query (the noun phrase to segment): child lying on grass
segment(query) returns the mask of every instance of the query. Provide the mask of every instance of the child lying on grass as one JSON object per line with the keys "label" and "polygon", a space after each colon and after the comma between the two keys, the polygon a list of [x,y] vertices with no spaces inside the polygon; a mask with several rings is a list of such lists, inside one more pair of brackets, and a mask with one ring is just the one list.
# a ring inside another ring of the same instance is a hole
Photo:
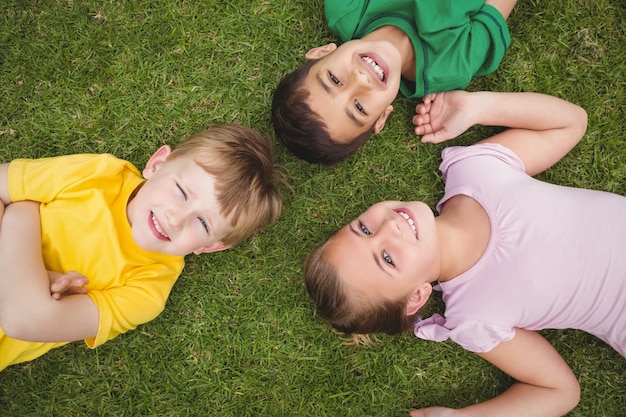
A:
{"label": "child lying on grass", "polygon": [[[445,195],[437,206],[438,217],[422,202],[385,201],[374,205],[312,252],[306,265],[306,285],[320,315],[340,331],[356,336],[376,332],[395,333],[411,330],[418,338],[440,342],[449,339],[508,373],[516,381],[507,391],[488,401],[457,410],[435,406],[410,412],[413,417],[490,416],[562,416],[577,404],[581,390],[575,376],[556,350],[536,330],[551,328],[575,328],[594,334],[626,357],[626,198],[612,193],[565,187],[539,181],[531,177],[551,167],[576,145],[585,132],[587,118],[584,109],[554,97],[531,93],[450,92],[427,96],[417,110],[414,122],[424,142],[441,142],[457,136],[474,124],[504,126],[510,129],[470,146],[444,148],[441,169],[445,183]],[[434,289],[442,292],[446,313],[421,320],[418,315]]]}
{"label": "child lying on grass", "polygon": [[232,247],[278,217],[282,207],[282,199],[274,183],[274,159],[270,143],[255,130],[233,124],[216,126],[188,138],[173,151],[166,144],[152,155],[141,175],[132,164],[109,155],[74,155],[34,160],[15,160],[0,167],[0,369],[41,356],[51,349],[82,338],[92,348],[157,317],[163,309],[171,289],[183,268],[185,255],[219,251]]}

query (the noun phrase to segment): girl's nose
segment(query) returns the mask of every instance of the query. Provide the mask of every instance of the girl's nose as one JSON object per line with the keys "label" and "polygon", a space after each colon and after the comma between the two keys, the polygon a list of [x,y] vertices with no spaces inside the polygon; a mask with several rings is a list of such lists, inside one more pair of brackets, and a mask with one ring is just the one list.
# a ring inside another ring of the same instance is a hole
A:
{"label": "girl's nose", "polygon": [[386,219],[381,225],[380,230],[379,228],[379,233],[383,235],[397,236],[401,236],[401,232],[397,219]]}

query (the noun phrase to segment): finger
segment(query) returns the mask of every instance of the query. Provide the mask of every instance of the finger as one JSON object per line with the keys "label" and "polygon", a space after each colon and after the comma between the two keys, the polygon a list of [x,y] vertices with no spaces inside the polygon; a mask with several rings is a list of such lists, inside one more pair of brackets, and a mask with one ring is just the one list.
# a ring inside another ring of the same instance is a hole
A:
{"label": "finger", "polygon": [[52,283],[51,282],[50,290],[51,288],[51,293],[62,293],[70,284],[70,278],[66,276],[63,276],[63,277],[59,279]]}
{"label": "finger", "polygon": [[433,132],[431,136],[433,136],[428,138],[428,142],[438,144],[453,138],[454,137],[447,132],[448,131],[442,130],[438,130],[440,131]]}
{"label": "finger", "polygon": [[420,141],[423,143],[436,143],[434,140],[434,134],[430,133],[429,134],[425,134],[421,137]]}
{"label": "finger", "polygon": [[419,126],[430,126],[430,116],[427,114],[423,115],[415,115],[412,120],[414,125]]}
{"label": "finger", "polygon": [[422,101],[425,103],[430,103],[436,99],[437,93],[431,93],[422,98]]}
{"label": "finger", "polygon": [[416,114],[426,114],[430,112],[432,106],[430,102],[428,103],[421,103],[416,106],[415,111],[416,109]]}
{"label": "finger", "polygon": [[78,287],[71,287],[67,292],[68,295],[83,294],[87,294],[88,290],[82,286]]}
{"label": "finger", "polygon": [[66,275],[71,275],[72,277],[79,278],[87,279],[85,276],[78,272],[74,270],[69,270]]}

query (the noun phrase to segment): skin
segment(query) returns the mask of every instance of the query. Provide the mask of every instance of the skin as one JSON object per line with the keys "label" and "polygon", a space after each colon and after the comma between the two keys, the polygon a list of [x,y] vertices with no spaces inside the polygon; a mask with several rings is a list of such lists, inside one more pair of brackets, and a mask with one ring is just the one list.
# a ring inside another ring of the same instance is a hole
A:
{"label": "skin", "polygon": [[[339,143],[346,143],[373,126],[375,134],[380,132],[393,109],[391,104],[397,95],[402,75],[409,79],[414,76],[415,61],[413,49],[409,39],[402,31],[394,27],[386,26],[372,32],[361,39],[349,41],[338,47],[333,43],[320,47],[311,49],[306,55],[306,59],[320,59],[311,69],[304,83],[304,87],[310,94],[307,103],[326,123],[330,136]],[[384,76],[374,68],[370,60],[374,60],[383,72]]]}
{"label": "skin", "polygon": [[[411,81],[415,81],[415,54],[412,42],[402,30],[392,26],[383,26],[359,39],[348,41],[339,46],[333,43],[311,49],[305,54],[306,59],[318,59],[305,80],[304,87],[310,94],[307,103],[325,122],[328,132],[336,143],[347,143],[373,126],[375,134],[381,131],[393,109],[392,103],[398,94],[401,78]],[[485,3],[492,5],[507,19],[518,0],[490,0]],[[365,56],[375,61],[384,73],[383,81],[380,72],[374,70],[370,61]]]}
{"label": "skin", "polygon": [[[376,204],[336,234],[329,242],[328,261],[336,267],[339,277],[351,293],[374,300],[382,298],[407,299],[406,314],[413,314],[424,305],[431,293],[430,281],[450,281],[473,266],[484,253],[490,234],[489,218],[483,208],[471,197],[460,195],[446,201],[439,216],[434,218],[425,210],[420,202],[385,202]],[[424,142],[439,143],[457,136],[474,124],[506,126],[510,129],[480,142],[497,143],[509,148],[522,160],[529,175],[534,175],[547,169],[563,157],[582,137],[586,129],[586,113],[579,107],[554,97],[531,93],[500,93],[455,91],[430,95],[416,108],[415,125]],[[511,376],[517,382],[502,394],[488,401],[458,410],[442,407],[433,407],[411,411],[413,417],[488,416],[560,416],[573,408],[579,400],[580,391],[577,380],[565,362],[549,343],[536,332],[516,328],[514,339],[501,343],[490,351],[477,354]]]}
{"label": "skin", "polygon": [[[0,249],[0,325],[7,336],[27,341],[50,342],[64,342],[84,339],[96,336],[99,320],[99,310],[83,288],[89,279],[75,271],[52,272],[46,270],[42,259],[39,202],[12,202],[8,192],[8,164],[1,164],[0,169],[0,198],[1,203]],[[171,150],[166,145],[153,154],[142,173],[147,180],[127,206],[127,215],[134,241],[144,249],[172,255],[198,254],[228,249],[219,239],[229,230],[230,222],[219,213],[220,208],[215,197],[214,178],[188,158],[168,160]]]}

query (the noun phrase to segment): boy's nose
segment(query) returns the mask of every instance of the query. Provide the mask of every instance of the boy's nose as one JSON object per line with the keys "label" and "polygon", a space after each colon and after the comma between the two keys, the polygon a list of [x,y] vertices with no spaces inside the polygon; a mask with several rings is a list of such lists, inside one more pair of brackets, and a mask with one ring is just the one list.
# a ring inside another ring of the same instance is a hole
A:
{"label": "boy's nose", "polygon": [[371,87],[371,84],[370,75],[368,71],[362,68],[356,67],[354,72],[354,76],[360,86],[369,87]]}
{"label": "boy's nose", "polygon": [[184,208],[172,208],[168,213],[168,221],[171,228],[175,230],[180,230],[184,224],[187,217]]}

